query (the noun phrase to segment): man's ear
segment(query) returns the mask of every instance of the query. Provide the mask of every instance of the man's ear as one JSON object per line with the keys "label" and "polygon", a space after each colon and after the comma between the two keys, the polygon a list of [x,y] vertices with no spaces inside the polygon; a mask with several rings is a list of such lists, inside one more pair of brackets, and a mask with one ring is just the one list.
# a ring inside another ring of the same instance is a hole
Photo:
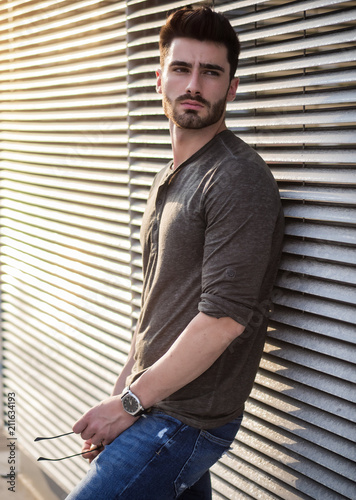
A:
{"label": "man's ear", "polygon": [[156,89],[157,93],[161,94],[162,92],[162,71],[160,68],[156,70]]}
{"label": "man's ear", "polygon": [[240,78],[236,77],[231,80],[229,90],[228,89],[227,101],[231,102],[235,99],[237,90],[239,83],[239,79]]}

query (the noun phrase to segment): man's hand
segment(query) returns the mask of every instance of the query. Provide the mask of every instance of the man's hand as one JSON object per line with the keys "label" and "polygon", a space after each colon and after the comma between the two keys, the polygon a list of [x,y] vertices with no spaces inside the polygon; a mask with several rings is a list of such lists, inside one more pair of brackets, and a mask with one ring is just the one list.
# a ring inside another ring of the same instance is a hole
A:
{"label": "man's hand", "polygon": [[90,464],[98,454],[99,455],[104,448],[104,446],[100,446],[100,448],[98,448],[90,442],[92,441],[90,440],[86,440],[88,441],[85,441],[83,446],[82,448],[83,458],[88,459]]}
{"label": "man's hand", "polygon": [[[126,412],[123,408],[120,396],[111,396],[89,410],[73,425],[73,431],[78,434],[80,433],[82,438],[88,444],[84,444],[83,451],[87,451],[91,445],[99,446],[100,445],[108,445],[119,435],[134,423],[140,417],[133,417]],[[88,456],[92,455],[88,453]]]}

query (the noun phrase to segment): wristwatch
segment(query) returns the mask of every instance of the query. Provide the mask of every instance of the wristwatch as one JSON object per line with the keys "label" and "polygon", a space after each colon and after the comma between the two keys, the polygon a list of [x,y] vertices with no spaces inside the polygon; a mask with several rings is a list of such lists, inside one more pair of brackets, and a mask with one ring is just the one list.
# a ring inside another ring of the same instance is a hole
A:
{"label": "wristwatch", "polygon": [[129,387],[126,387],[123,392],[121,396],[121,399],[124,410],[131,415],[135,417],[142,415],[145,411],[139,399],[136,395],[132,393]]}

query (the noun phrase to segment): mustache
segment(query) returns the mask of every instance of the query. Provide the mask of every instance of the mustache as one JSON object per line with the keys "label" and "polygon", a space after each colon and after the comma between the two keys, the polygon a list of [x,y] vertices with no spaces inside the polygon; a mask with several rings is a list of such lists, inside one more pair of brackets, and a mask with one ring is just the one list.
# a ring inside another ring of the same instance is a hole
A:
{"label": "mustache", "polygon": [[178,102],[184,101],[187,100],[192,101],[196,101],[200,103],[205,105],[210,106],[209,102],[203,98],[199,95],[198,95],[194,97],[188,94],[184,94],[186,95],[179,96],[176,100]]}

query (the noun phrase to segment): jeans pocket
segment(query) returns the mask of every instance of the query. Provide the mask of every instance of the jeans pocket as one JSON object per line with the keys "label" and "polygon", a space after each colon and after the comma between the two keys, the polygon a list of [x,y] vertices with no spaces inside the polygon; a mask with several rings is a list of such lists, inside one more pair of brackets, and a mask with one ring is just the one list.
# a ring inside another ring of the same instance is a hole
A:
{"label": "jeans pocket", "polygon": [[233,439],[233,437],[230,439],[224,439],[219,437],[212,434],[208,431],[202,431],[202,435],[209,441],[213,444],[212,445],[220,446],[224,448],[229,449],[232,443]]}
{"label": "jeans pocket", "polygon": [[233,440],[233,437],[229,440],[217,437],[206,431],[201,431],[197,438],[192,452],[184,464],[174,483],[176,493],[177,497],[183,493],[185,489],[190,487],[197,482],[206,471],[219,460],[219,459],[230,447]]}

